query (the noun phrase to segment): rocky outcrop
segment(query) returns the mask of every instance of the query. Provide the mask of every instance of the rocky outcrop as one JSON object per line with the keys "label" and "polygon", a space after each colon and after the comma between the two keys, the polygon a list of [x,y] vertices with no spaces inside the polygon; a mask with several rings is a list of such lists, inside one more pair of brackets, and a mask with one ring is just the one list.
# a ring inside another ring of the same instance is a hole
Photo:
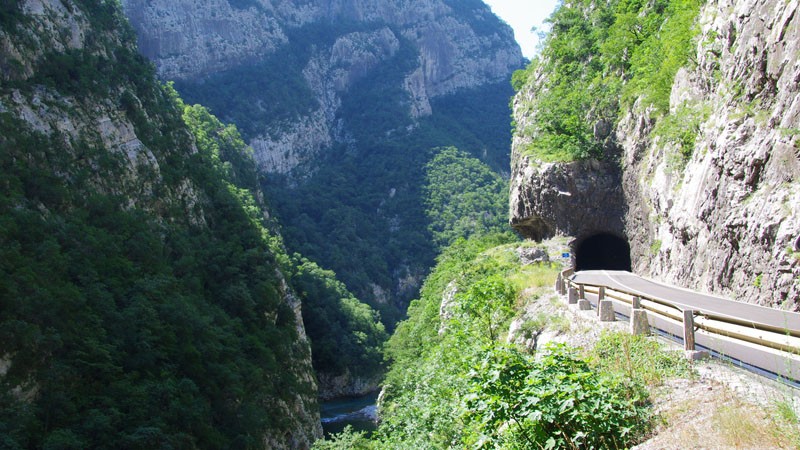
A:
{"label": "rocky outcrop", "polygon": [[432,114],[431,99],[465,89],[506,80],[511,71],[521,66],[523,60],[510,28],[498,20],[485,5],[466,6],[442,0],[386,1],[317,0],[310,2],[275,0],[230,0],[179,1],[123,0],[124,9],[137,31],[142,52],[154,61],[161,76],[166,79],[199,80],[212,73],[258,61],[289,44],[292,34],[302,36],[321,29],[333,29],[335,35],[313,43],[313,50],[303,69],[303,76],[319,103],[318,108],[290,123],[264,123],[257,135],[249,136],[261,169],[266,172],[288,173],[305,162],[314,161],[335,142],[346,144],[351,137],[337,117],[342,99],[354,83],[394,57],[404,41],[416,51],[416,62],[401,84],[409,99],[407,107],[411,118]]}
{"label": "rocky outcrop", "polygon": [[797,1],[763,0],[720,0],[707,3],[698,20],[702,30],[697,44],[696,67],[680,71],[676,77],[670,102],[673,115],[688,108],[704,113],[692,152],[684,167],[675,163],[676,146],[665,142],[654,134],[648,111],[630,111],[619,124],[616,133],[625,150],[625,191],[630,210],[626,220],[635,271],[663,280],[749,302],[800,310],[800,255],[797,241],[800,234],[800,103],[800,42],[800,16]]}
{"label": "rocky outcrop", "polygon": [[335,399],[353,397],[360,397],[378,391],[382,380],[381,376],[370,378],[354,377],[348,370],[343,374],[337,375],[333,375],[325,373],[317,373],[317,377],[319,388],[319,398],[324,401]]}
{"label": "rocky outcrop", "polygon": [[566,235],[580,237],[591,234],[602,233],[622,234],[624,230],[623,219],[625,208],[619,166],[613,162],[594,160],[566,163],[545,163],[528,156],[519,155],[513,166],[510,193],[510,223],[518,232],[531,239],[540,240],[559,235]]}
{"label": "rocky outcrop", "polygon": [[[651,110],[638,104],[623,112],[612,133],[621,153],[621,180],[610,163],[598,173],[585,167],[598,167],[594,163],[544,164],[523,156],[526,141],[515,135],[511,200],[511,222],[524,234],[537,239],[557,232],[577,236],[594,222],[623,232],[630,242],[634,272],[675,284],[748,302],[800,311],[800,63],[799,52],[800,18],[797,1],[765,0],[714,0],[705,4],[697,21],[701,30],[690,66],[678,72],[671,90],[670,115],[685,129],[696,129],[694,138],[682,144],[667,139],[655,128],[659,120]],[[535,82],[517,94],[515,113],[519,128],[534,118],[524,104],[536,95]],[[621,191],[625,199],[619,204],[609,200],[608,193]]]}

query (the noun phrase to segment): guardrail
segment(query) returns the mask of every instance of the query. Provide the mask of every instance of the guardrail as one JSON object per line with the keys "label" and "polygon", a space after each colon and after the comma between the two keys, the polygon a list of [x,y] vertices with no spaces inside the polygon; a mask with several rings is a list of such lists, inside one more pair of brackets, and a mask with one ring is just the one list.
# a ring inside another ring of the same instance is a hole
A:
{"label": "guardrail", "polygon": [[740,365],[758,369],[796,385],[800,385],[800,330],[787,329],[748,321],[705,311],[683,307],[675,302],[603,285],[578,283],[569,278],[576,272],[571,267],[559,273],[555,286],[556,292],[567,297],[569,303],[583,310],[595,309],[601,321],[615,321],[619,315],[629,318],[631,334],[649,334],[652,328],[683,342],[688,358],[702,357],[706,351],[717,357],[722,357]]}

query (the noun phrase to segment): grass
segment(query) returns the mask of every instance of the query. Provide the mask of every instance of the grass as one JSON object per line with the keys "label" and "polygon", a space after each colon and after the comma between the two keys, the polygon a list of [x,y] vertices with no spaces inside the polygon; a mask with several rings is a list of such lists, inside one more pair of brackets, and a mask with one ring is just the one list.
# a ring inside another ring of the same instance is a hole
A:
{"label": "grass", "polygon": [[692,371],[689,362],[679,353],[665,350],[658,341],[641,335],[631,335],[625,332],[613,331],[603,331],[598,342],[590,352],[590,356],[597,365],[608,371],[622,375],[630,379],[638,380],[651,387],[660,385],[668,378],[692,376]]}
{"label": "grass", "polygon": [[728,397],[715,410],[712,417],[712,423],[721,443],[736,448],[800,448],[800,421],[797,413],[792,406],[791,400],[783,400],[775,402],[771,411],[746,403],[735,397]]}
{"label": "grass", "polygon": [[800,449],[800,414],[793,406],[791,398],[784,398],[774,402],[774,406],[773,414],[771,418],[774,425],[773,433],[777,435],[792,447]]}

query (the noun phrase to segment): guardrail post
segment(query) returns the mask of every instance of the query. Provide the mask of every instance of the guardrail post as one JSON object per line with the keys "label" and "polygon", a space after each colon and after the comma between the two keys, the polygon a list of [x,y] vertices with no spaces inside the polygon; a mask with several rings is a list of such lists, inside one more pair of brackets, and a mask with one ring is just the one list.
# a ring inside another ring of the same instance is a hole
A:
{"label": "guardrail post", "polygon": [[598,289],[598,298],[597,311],[596,311],[598,316],[600,316],[600,305],[605,299],[605,287],[603,286],[599,286]]}
{"label": "guardrail post", "polygon": [[601,322],[612,322],[616,320],[615,313],[613,307],[613,302],[610,300],[599,300],[598,307],[598,312]]}
{"label": "guardrail post", "polygon": [[572,287],[570,287],[568,291],[568,304],[576,304],[578,301],[578,292],[576,288]]}
{"label": "guardrail post", "polygon": [[579,287],[579,299],[585,299],[585,286],[582,284],[580,284]]}
{"label": "guardrail post", "polygon": [[562,276],[560,272],[559,273],[555,282],[555,291],[560,294],[561,292]]}
{"label": "guardrail post", "polygon": [[693,318],[694,314],[694,310],[683,310],[683,324],[684,350],[689,351],[695,351],[694,319]]}
{"label": "guardrail post", "polygon": [[646,310],[642,309],[641,304],[641,300],[638,296],[634,296],[632,300],[632,307],[630,319],[630,333],[633,335],[649,335],[650,329]]}

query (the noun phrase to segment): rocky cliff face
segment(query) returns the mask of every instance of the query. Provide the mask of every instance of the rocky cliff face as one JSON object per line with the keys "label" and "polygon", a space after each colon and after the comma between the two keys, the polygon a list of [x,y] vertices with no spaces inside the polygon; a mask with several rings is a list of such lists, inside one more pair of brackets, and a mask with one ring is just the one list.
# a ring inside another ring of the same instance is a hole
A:
{"label": "rocky cliff face", "polygon": [[623,196],[621,172],[618,165],[612,162],[594,160],[569,163],[547,163],[536,161],[529,156],[519,156],[519,160],[513,164],[510,195],[511,200],[510,223],[518,231],[529,238],[540,240],[559,235],[575,236],[579,238],[598,233],[624,234],[623,216],[626,209]]}
{"label": "rocky cliff face", "polygon": [[[652,109],[635,106],[621,113],[613,138],[621,150],[622,186],[602,180],[615,178],[616,169],[601,170],[604,175],[573,173],[568,176],[571,186],[562,186],[561,179],[541,172],[567,172],[575,163],[542,170],[546,166],[519,155],[524,144],[520,135],[515,138],[514,176],[511,203],[511,222],[528,235],[536,238],[545,229],[576,236],[583,228],[593,204],[604,208],[606,197],[621,188],[624,192],[624,208],[613,206],[606,210],[608,227],[616,230],[618,220],[624,221],[624,234],[630,241],[634,271],[643,275],[748,302],[799,310],[800,306],[800,152],[800,63],[797,37],[800,33],[798,1],[748,0],[719,0],[706,3],[697,21],[700,31],[690,64],[676,75],[670,100],[670,116],[685,130],[695,129],[691,139],[682,145],[667,139],[656,128],[658,121]],[[522,107],[526,96],[535,95],[535,83],[517,94],[517,121],[533,120]],[[596,188],[589,201],[556,202],[551,199],[587,192],[579,186],[588,183]],[[556,218],[569,218],[569,224],[556,226]],[[547,223],[527,233],[526,225]]]}
{"label": "rocky cliff face", "polygon": [[[264,309],[254,317],[223,310],[219,298],[203,298],[211,280],[191,267],[199,247],[177,248],[173,238],[207,235],[214,246],[221,217],[238,214],[230,201],[221,214],[214,181],[190,169],[201,158],[189,132],[138,51],[123,15],[115,3],[56,0],[21,0],[2,7],[0,37],[0,128],[0,172],[0,211],[4,221],[0,229],[4,264],[0,271],[3,311],[0,380],[6,445],[28,447],[68,444],[81,447],[103,444],[105,433],[132,446],[191,445],[211,446],[230,438],[214,415],[234,410],[243,401],[284,419],[267,423],[259,418],[249,433],[261,434],[253,445],[269,448],[308,448],[321,434],[315,384],[299,306],[270,256],[257,262],[261,279],[250,306]],[[250,393],[222,393],[229,399],[211,406],[219,390],[234,387],[239,375],[211,373],[199,377],[189,366],[191,358],[221,368],[227,363],[201,350],[208,343],[231,357],[257,364],[265,371],[253,380]],[[254,319],[256,333],[267,330],[285,337],[267,364],[262,357],[245,356],[218,327],[237,314],[240,325]],[[259,398],[277,378],[292,383],[279,398]],[[198,291],[181,275],[181,264],[206,285]],[[248,297],[250,288],[240,284],[234,297]],[[265,256],[267,244],[249,242]],[[176,417],[192,413],[191,426]],[[86,254],[86,265],[69,265]],[[130,226],[138,230],[134,236],[124,236]],[[200,326],[196,313],[209,321]],[[39,253],[43,246],[50,246],[47,255]],[[139,407],[152,410],[139,416]],[[177,252],[187,257],[178,264]]]}
{"label": "rocky cliff face", "polygon": [[124,0],[124,7],[138,33],[141,51],[155,62],[159,73],[164,79],[199,80],[218,71],[251,64],[322,28],[335,29],[332,36],[316,40],[301,72],[319,105],[290,123],[262,123],[259,131],[249,136],[262,169],[267,172],[287,173],[302,163],[312,161],[334,142],[347,142],[350,137],[337,115],[343,97],[354,83],[394,57],[405,41],[416,51],[414,66],[407,71],[401,86],[410,99],[406,110],[414,117],[430,115],[431,99],[460,90],[503,81],[523,61],[510,28],[501,24],[485,4],[477,2],[462,3],[442,0],[382,1],[317,0],[310,2],[270,0],[243,0],[165,1]]}
{"label": "rocky cliff face", "polygon": [[800,306],[800,165],[800,95],[800,42],[800,17],[797,1],[711,1],[702,12],[698,22],[702,30],[697,44],[696,67],[680,71],[675,79],[670,103],[674,113],[683,107],[705,111],[707,118],[701,122],[692,154],[684,168],[671,167],[670,156],[676,151],[652,136],[648,112],[632,112],[624,117],[616,132],[625,149],[625,191],[631,210],[626,218],[635,270],[664,280],[750,302],[798,310]]}

